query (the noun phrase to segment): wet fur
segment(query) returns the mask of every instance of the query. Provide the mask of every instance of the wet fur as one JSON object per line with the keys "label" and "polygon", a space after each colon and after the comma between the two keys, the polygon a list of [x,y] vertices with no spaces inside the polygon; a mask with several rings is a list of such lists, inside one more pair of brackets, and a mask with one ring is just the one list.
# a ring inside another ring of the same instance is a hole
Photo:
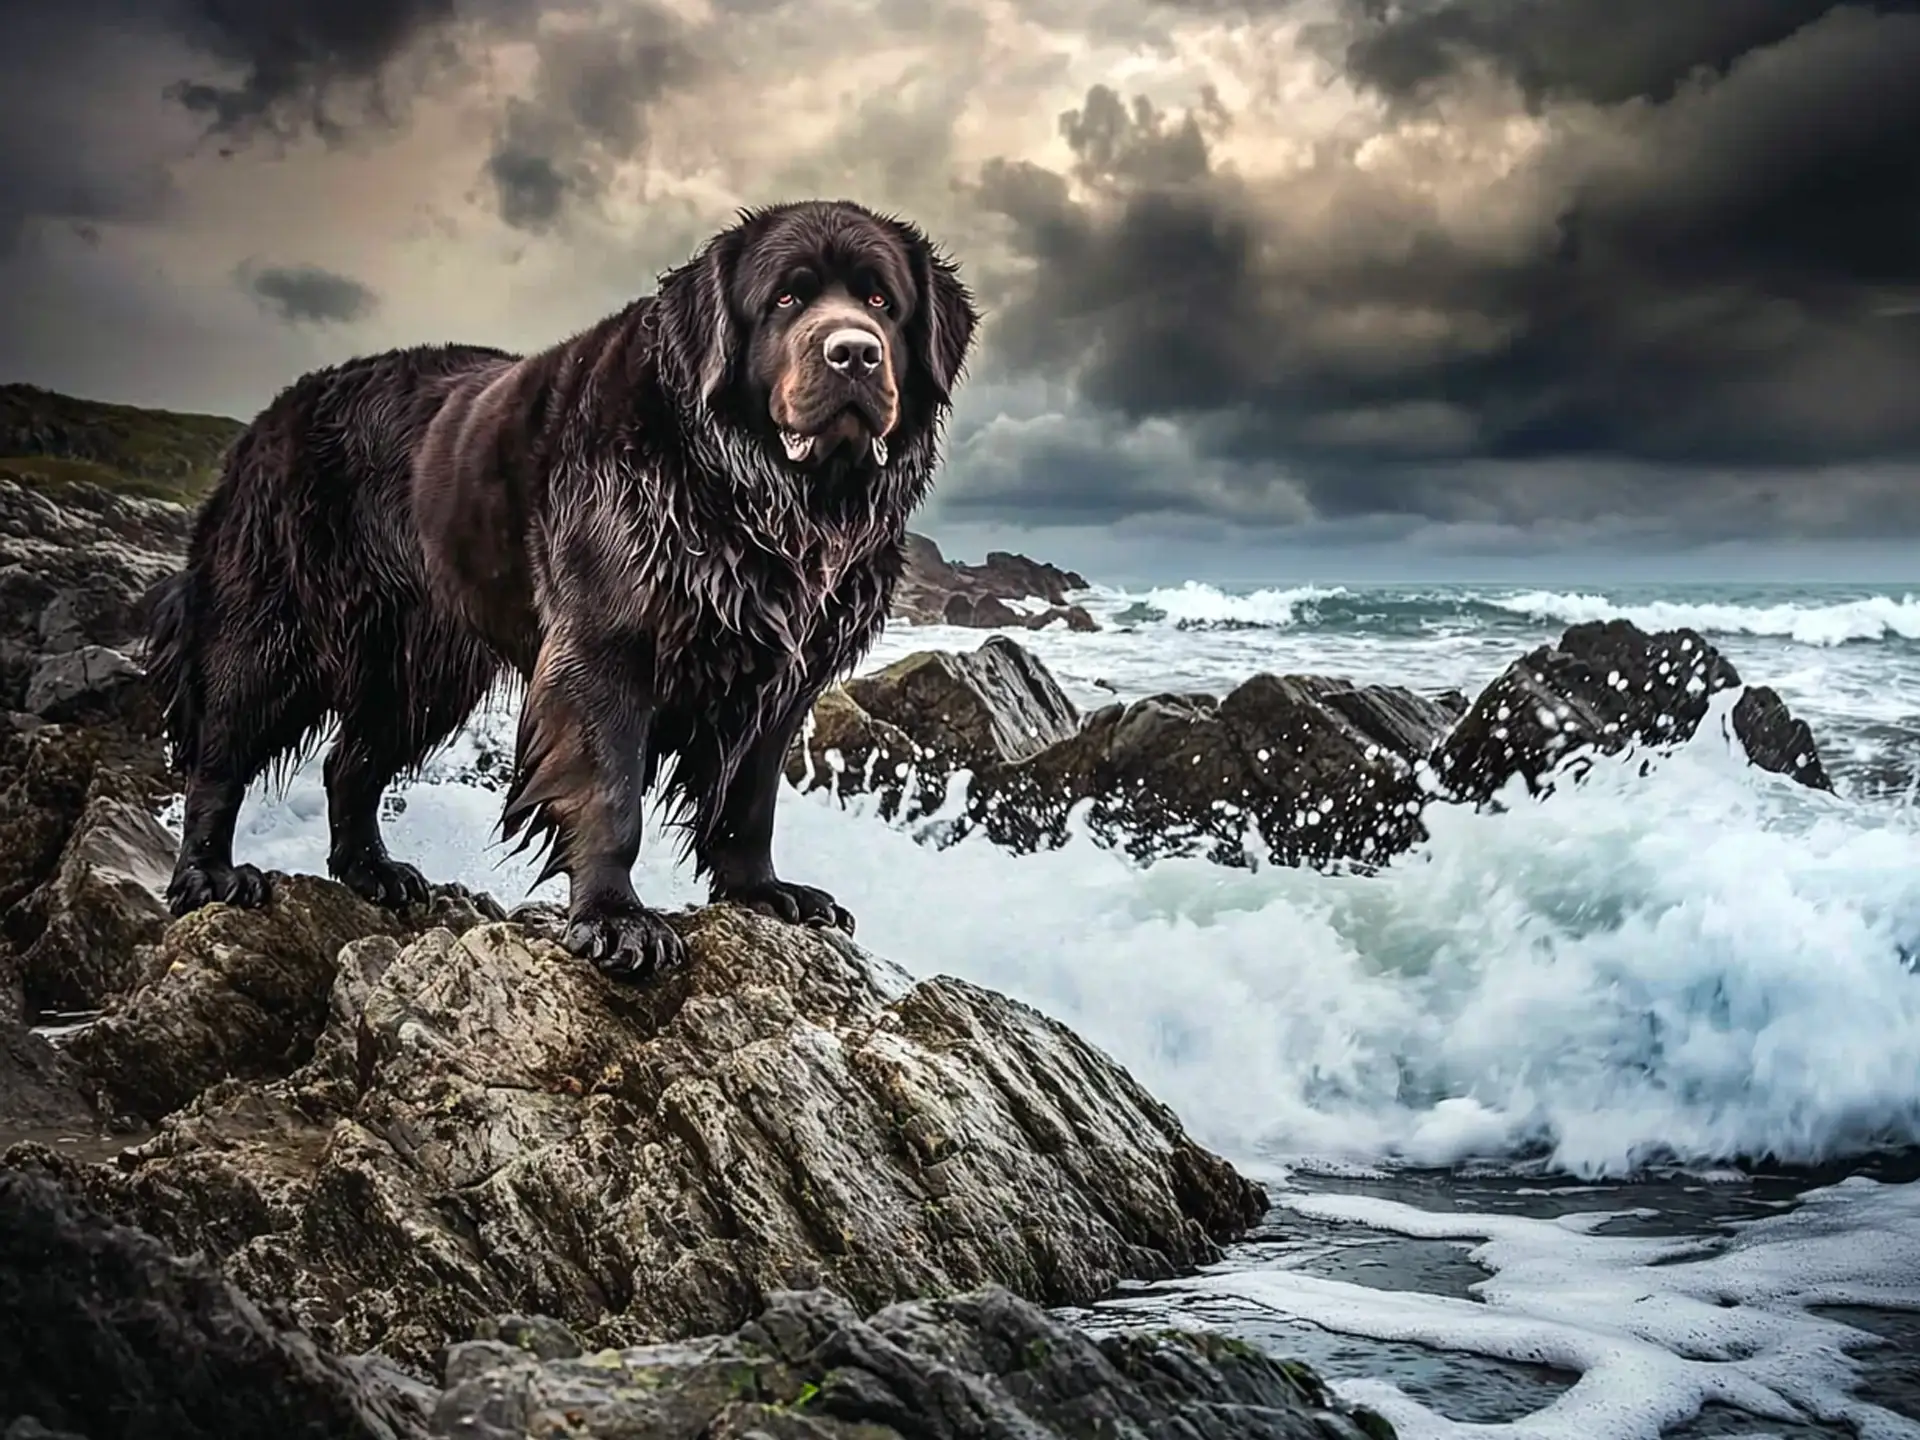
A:
{"label": "wet fur", "polygon": [[[963,366],[976,315],[952,268],[913,227],[849,206],[814,203],[747,214],[646,297],[571,339],[531,356],[457,344],[396,350],[309,374],[283,391],[241,435],[196,523],[186,569],[152,598],[148,665],[164,701],[175,762],[188,778],[186,832],[172,900],[177,911],[212,898],[259,904],[265,885],[231,858],[232,815],[248,783],[302,751],[332,716],[340,727],[326,763],[333,872],[375,898],[398,904],[424,893],[417,874],[387,858],[376,819],[385,785],[417,767],[462,724],[504,671],[525,681],[515,765],[501,820],[505,834],[548,851],[543,877],[567,872],[576,914],[597,898],[617,908],[637,851],[642,797],[663,785],[699,869],[719,896],[768,884],[772,810],[787,746],[821,689],[851,668],[879,634],[904,563],[905,524],[930,484],[952,389]],[[756,322],[733,302],[774,282],[756,273],[800,249],[881,248],[914,296],[898,324],[899,406],[887,467],[876,472],[840,454],[806,472],[783,462],[741,374]]]}

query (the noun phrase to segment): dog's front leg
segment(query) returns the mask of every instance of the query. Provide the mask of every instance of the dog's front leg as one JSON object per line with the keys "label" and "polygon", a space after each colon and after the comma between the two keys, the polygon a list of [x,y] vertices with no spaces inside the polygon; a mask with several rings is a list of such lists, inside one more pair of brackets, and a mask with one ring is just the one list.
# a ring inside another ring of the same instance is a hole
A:
{"label": "dog's front leg", "polygon": [[524,827],[528,839],[544,838],[552,850],[537,883],[564,871],[571,885],[565,947],[614,977],[642,980],[681,962],[682,942],[658,912],[640,903],[630,877],[641,839],[644,754],[653,713],[651,653],[641,641],[560,631],[549,634],[541,644],[521,713],[514,779],[506,800],[502,826],[508,837]]}
{"label": "dog's front leg", "polygon": [[854,917],[825,890],[780,879],[775,871],[771,850],[775,813],[787,754],[810,707],[799,704],[784,721],[753,739],[725,796],[711,833],[696,835],[695,854],[699,867],[710,875],[710,898],[715,901],[732,901],[771,912],[788,922],[835,926],[850,934],[854,931]]}

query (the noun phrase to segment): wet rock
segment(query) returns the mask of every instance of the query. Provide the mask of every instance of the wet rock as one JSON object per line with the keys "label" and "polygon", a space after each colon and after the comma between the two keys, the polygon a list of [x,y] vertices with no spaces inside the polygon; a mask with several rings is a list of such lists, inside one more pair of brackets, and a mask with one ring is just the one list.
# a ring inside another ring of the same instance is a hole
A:
{"label": "wet rock", "polygon": [[[57,1131],[75,1134],[90,1133],[95,1127],[93,1114],[84,1099],[77,1072],[49,1042],[19,1022],[0,1017],[0,1137],[17,1136],[23,1132]],[[0,1138],[0,1150],[7,1141]]]}
{"label": "wet rock", "polygon": [[[1174,1115],[1073,1033],[1018,1003],[951,978],[913,983],[842,938],[718,905],[677,918],[692,957],[686,970],[647,989],[616,985],[520,924],[363,939],[344,950],[313,1061],[282,1083],[217,1085],[114,1168],[87,1171],[89,1191],[179,1248],[206,1245],[249,1292],[281,1296],[338,1351],[378,1350],[418,1366],[489,1314],[554,1315],[601,1345],[728,1331],[752,1317],[776,1289],[828,1286],[863,1307],[998,1282],[1041,1303],[1087,1302],[1124,1278],[1166,1276],[1207,1260],[1264,1212],[1263,1192],[1186,1137]],[[179,1057],[221,1045],[220,1035],[162,1027],[138,1042],[152,1072],[164,1054],[199,1078],[214,1067]],[[167,948],[204,950],[207,965],[247,941],[216,915],[230,939],[216,947],[169,936]]]}
{"label": "wet rock", "polygon": [[293,1440],[404,1440],[425,1434],[421,1415],[371,1388],[352,1368],[320,1352],[309,1337],[264,1312],[208,1264],[174,1256],[152,1237],[112,1222],[41,1175],[11,1167],[0,1171],[0,1420],[9,1436],[84,1435],[90,1440],[230,1440],[245,1436]]}
{"label": "wet rock", "polygon": [[1040,629],[1058,621],[1075,630],[1098,630],[1098,624],[1082,606],[1070,602],[1071,593],[1087,589],[1087,581],[1078,574],[1004,550],[990,552],[982,565],[958,564],[948,561],[929,537],[908,534],[906,570],[895,593],[892,615],[915,623],[1010,629]]}
{"label": "wet rock", "polygon": [[[1617,753],[1632,745],[1667,746],[1690,739],[1708,713],[1712,695],[1742,684],[1736,668],[1698,633],[1687,628],[1650,634],[1624,619],[1573,626],[1556,646],[1542,646],[1513,664],[1482,693],[1435,754],[1435,769],[1449,790],[1471,800],[1485,800],[1518,774],[1533,794],[1549,790],[1548,773],[1576,752]],[[1761,687],[1749,690],[1733,707],[1733,728],[1752,762],[1817,789],[1832,789],[1809,729],[1792,716],[1774,691]]]}
{"label": "wet rock", "polygon": [[1005,637],[995,635],[971,653],[917,652],[874,674],[853,678],[816,705],[811,733],[802,735],[789,757],[787,773],[797,786],[834,785],[842,794],[871,789],[883,793],[883,813],[896,813],[903,794],[911,793],[912,811],[934,808],[944,794],[947,776],[962,768],[973,770],[1022,758],[1075,733],[1080,715],[1044,665],[1032,654]]}
{"label": "wet rock", "polygon": [[399,914],[368,904],[338,884],[313,876],[274,876],[273,900],[258,911],[213,904],[169,925],[162,920],[158,943],[141,962],[144,982],[112,1001],[100,1019],[72,1039],[67,1050],[87,1076],[102,1109],[157,1121],[224,1077],[279,1077],[304,1062],[322,1025],[343,946],[370,936],[410,937],[435,924],[469,925],[501,913],[494,903],[455,887],[441,887],[429,908]]}
{"label": "wet rock", "polygon": [[456,1346],[447,1357],[448,1387],[433,1413],[434,1434],[496,1440],[559,1436],[677,1440],[757,1436],[812,1440],[1081,1440],[1119,1436],[1177,1436],[1192,1440],[1391,1440],[1392,1430],[1381,1417],[1337,1402],[1312,1370],[1214,1334],[1164,1331],[1093,1340],[1002,1289],[990,1288],[952,1298],[898,1304],[863,1319],[844,1301],[822,1290],[777,1293],[734,1335],[546,1361],[493,1342]]}
{"label": "wet rock", "polygon": [[1448,706],[1396,687],[1360,686],[1329,677],[1258,675],[1217,701],[1211,696],[1165,694],[1095,712],[1078,732],[1022,759],[983,768],[970,788],[969,820],[997,842],[1023,852],[1061,844],[1072,807],[1088,800],[1087,823],[1094,836],[1141,858],[1180,852],[1200,853],[1222,864],[1245,864],[1250,837],[1279,863],[1377,862],[1407,847],[1420,837],[1420,765],[1456,715]]}

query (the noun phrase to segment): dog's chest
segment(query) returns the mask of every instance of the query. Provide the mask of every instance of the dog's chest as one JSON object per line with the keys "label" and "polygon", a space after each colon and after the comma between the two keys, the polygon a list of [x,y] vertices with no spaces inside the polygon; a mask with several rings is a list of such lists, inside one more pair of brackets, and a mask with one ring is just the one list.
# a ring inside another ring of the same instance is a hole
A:
{"label": "dog's chest", "polygon": [[676,588],[683,603],[662,639],[662,687],[680,704],[696,704],[745,684],[772,686],[835,663],[857,618],[850,593],[859,591],[857,569],[870,559],[853,538],[833,535],[791,556],[758,549],[688,556]]}

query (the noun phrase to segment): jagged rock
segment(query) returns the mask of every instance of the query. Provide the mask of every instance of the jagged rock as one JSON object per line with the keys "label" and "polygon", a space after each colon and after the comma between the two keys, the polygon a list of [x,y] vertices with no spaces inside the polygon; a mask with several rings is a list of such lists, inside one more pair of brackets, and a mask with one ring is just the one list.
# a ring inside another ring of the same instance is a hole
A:
{"label": "jagged rock", "polygon": [[[617,985],[517,923],[434,931],[409,945],[382,935],[346,947],[313,1061],[284,1083],[217,1086],[112,1169],[87,1169],[88,1191],[179,1248],[206,1245],[249,1292],[282,1296],[339,1351],[372,1348],[419,1365],[486,1315],[512,1310],[553,1315],[607,1344],[676,1338],[737,1327],[777,1289],[827,1285],[865,1307],[997,1282],[1045,1304],[1089,1301],[1123,1278],[1165,1276],[1202,1262],[1264,1212],[1263,1192],[1186,1137],[1175,1116],[1073,1033],[1022,1005],[951,978],[912,983],[841,937],[718,905],[676,919],[692,956],[687,969],[646,989]],[[217,1067],[191,1055],[223,1044],[220,1034],[162,1028],[121,1042],[201,1077]]]}
{"label": "jagged rock", "polygon": [[43,719],[59,722],[105,719],[117,715],[139,700],[145,677],[141,667],[115,649],[91,644],[40,658],[30,674],[23,702],[26,711]]}
{"label": "jagged rock", "polygon": [[911,776],[915,781],[912,810],[937,806],[950,773],[1020,759],[1076,732],[1079,713],[1038,658],[1003,636],[993,636],[972,653],[917,652],[876,673],[854,678],[816,704],[811,732],[800,737],[788,758],[787,775],[798,786],[833,785],[843,793],[876,789],[884,796],[883,813],[895,814]]}
{"label": "jagged rock", "polygon": [[[1076,631],[1098,630],[1098,624],[1083,607],[1069,601],[1070,593],[1088,588],[1084,577],[1023,556],[1001,551],[990,552],[981,566],[948,562],[930,537],[910,533],[907,537],[907,566],[893,601],[892,615],[916,623],[997,628],[1039,629],[1060,620]],[[1017,609],[1010,602],[1040,602],[1039,609]]]}
{"label": "jagged rock", "polygon": [[584,1440],[718,1440],[718,1436],[778,1440],[1100,1440],[1123,1436],[1223,1440],[1393,1440],[1383,1417],[1344,1405],[1303,1365],[1277,1360],[1243,1343],[1208,1333],[1161,1331],[1094,1340],[1002,1289],[990,1288],[957,1297],[892,1305],[863,1320],[846,1302],[824,1291],[775,1293],[756,1317],[730,1336],[584,1356],[544,1358],[487,1340],[453,1347],[447,1358],[446,1389],[433,1414],[433,1433],[479,1440],[574,1437]]}
{"label": "jagged rock", "polygon": [[68,1052],[86,1072],[103,1109],[157,1121],[224,1077],[280,1077],[305,1060],[322,1025],[342,946],[370,936],[411,937],[436,924],[468,925],[502,914],[493,902],[453,886],[439,887],[430,907],[400,914],[366,903],[338,884],[310,876],[274,876],[274,900],[258,911],[211,905],[163,928],[155,951],[145,964],[145,982],[113,1001],[102,1017],[71,1040]]}
{"label": "jagged rock", "polygon": [[39,930],[18,956],[28,1013],[96,1010],[138,981],[140,947],[157,941],[170,919],[163,899],[177,842],[149,810],[147,787],[130,781],[124,772],[108,767],[97,770],[52,877],[25,903]]}
{"label": "jagged rock", "polygon": [[1089,799],[1088,823],[1094,835],[1140,858],[1193,849],[1225,864],[1244,864],[1249,823],[1274,859],[1287,864],[1382,861],[1419,839],[1422,792],[1415,770],[1455,716],[1444,704],[1393,687],[1359,686],[1328,677],[1258,675],[1217,701],[1206,695],[1161,695],[1095,712],[1078,732],[1026,758],[982,768],[970,790],[969,820],[997,842],[1022,852],[1063,843],[1071,807]]}
{"label": "jagged rock", "polygon": [[371,1388],[353,1368],[324,1354],[299,1330],[277,1323],[206,1263],[175,1257],[151,1236],[113,1223],[39,1174],[0,1168],[0,1421],[9,1436],[84,1435],[89,1440],[266,1440],[408,1440],[425,1434],[422,1415]]}
{"label": "jagged rock", "polygon": [[[1612,754],[1634,744],[1667,746],[1691,738],[1706,715],[1713,694],[1742,684],[1736,668],[1698,633],[1686,628],[1651,635],[1625,619],[1574,625],[1556,646],[1542,646],[1514,663],[1482,693],[1435,754],[1435,770],[1449,790],[1471,800],[1485,800],[1518,774],[1534,794],[1550,788],[1545,776],[1568,756],[1583,750]],[[1832,789],[1811,734],[1771,689],[1756,686],[1740,698],[1733,711],[1733,729],[1753,763],[1816,789]]]}
{"label": "jagged rock", "polygon": [[0,1132],[59,1131],[77,1134],[93,1131],[95,1119],[84,1099],[75,1070],[49,1042],[17,1021],[0,1018]]}
{"label": "jagged rock", "polygon": [[[104,891],[85,877],[95,858],[110,863],[116,835],[125,840],[132,827],[116,807],[146,808],[162,793],[161,764],[151,745],[114,728],[44,725],[28,730],[0,726],[0,1017],[20,1018],[43,1005],[71,998],[77,1008],[89,1008],[101,977],[123,975],[127,952],[74,955],[71,945],[93,932],[120,934],[93,903]],[[62,977],[48,989],[43,985],[50,977]]]}

